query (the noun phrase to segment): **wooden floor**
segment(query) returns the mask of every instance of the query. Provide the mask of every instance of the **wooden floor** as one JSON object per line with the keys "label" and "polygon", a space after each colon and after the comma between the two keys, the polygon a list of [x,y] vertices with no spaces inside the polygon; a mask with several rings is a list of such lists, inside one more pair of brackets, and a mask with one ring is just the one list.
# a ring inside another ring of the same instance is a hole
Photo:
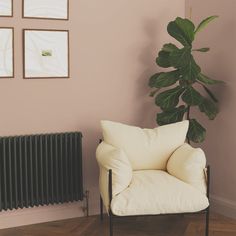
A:
{"label": "wooden floor", "polygon": [[[165,216],[138,218],[115,219],[114,236],[155,236],[204,236],[204,219],[203,215],[193,216]],[[101,223],[98,216],[94,216],[86,218],[80,218],[55,222],[48,223],[29,226],[9,229],[0,230],[0,236],[108,236],[108,219],[106,218]],[[218,215],[211,215],[210,232],[210,236],[236,236],[236,220],[229,219]]]}

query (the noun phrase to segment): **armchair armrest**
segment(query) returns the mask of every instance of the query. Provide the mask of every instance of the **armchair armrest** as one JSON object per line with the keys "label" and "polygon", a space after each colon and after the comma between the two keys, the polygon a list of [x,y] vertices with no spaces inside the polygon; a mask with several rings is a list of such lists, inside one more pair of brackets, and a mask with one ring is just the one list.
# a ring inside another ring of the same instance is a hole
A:
{"label": "armchair armrest", "polygon": [[173,176],[191,185],[196,188],[203,193],[206,194],[206,178],[205,174],[206,162],[206,158],[204,153],[202,149],[198,148],[192,148],[189,144],[185,144],[180,147],[173,153],[168,161],[167,166],[167,171]]}
{"label": "armchair armrest", "polygon": [[109,181],[109,170],[112,170],[112,197],[118,194],[124,190],[129,186],[132,179],[132,168],[129,160],[123,150],[117,148],[102,141],[99,145],[96,151],[96,158],[100,168],[99,186],[102,199],[108,212],[109,209],[109,202],[110,204],[109,197],[108,187]]}

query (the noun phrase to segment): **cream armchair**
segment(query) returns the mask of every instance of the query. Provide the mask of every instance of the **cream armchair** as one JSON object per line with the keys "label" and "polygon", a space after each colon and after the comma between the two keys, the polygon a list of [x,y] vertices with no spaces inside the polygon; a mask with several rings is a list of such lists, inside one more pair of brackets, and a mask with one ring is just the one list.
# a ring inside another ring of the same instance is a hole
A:
{"label": "cream armchair", "polygon": [[209,190],[209,179],[206,181],[209,174],[206,170],[206,160],[204,152],[198,148],[194,148],[185,143],[189,122],[185,121],[152,129],[143,129],[109,121],[102,121],[103,140],[97,148],[96,155],[100,170],[99,184],[101,197],[101,220],[103,216],[103,204],[110,218],[110,236],[113,236],[113,217],[139,216],[167,214],[206,213],[206,230],[205,235],[208,236],[209,220],[209,202],[208,198]]}

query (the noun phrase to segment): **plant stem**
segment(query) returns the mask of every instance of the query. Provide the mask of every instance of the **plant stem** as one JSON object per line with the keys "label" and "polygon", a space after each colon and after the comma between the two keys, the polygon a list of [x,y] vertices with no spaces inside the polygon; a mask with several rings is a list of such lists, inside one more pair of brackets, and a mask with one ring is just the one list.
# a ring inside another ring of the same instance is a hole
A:
{"label": "plant stem", "polygon": [[187,109],[187,120],[190,120],[190,108],[192,107],[188,106]]}
{"label": "plant stem", "polygon": [[[190,108],[192,107],[188,106],[187,109],[187,120],[190,120]],[[190,140],[187,136],[187,140],[188,144],[190,144]]]}

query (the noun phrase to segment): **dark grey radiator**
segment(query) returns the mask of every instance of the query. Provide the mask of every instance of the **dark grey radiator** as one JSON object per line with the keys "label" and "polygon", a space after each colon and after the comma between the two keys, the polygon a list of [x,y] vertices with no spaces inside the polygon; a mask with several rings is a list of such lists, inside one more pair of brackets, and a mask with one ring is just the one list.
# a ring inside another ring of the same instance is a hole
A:
{"label": "dark grey radiator", "polygon": [[5,137],[0,137],[0,211],[4,210],[45,205],[83,200],[82,158],[82,134],[79,132],[63,133],[25,136]]}

